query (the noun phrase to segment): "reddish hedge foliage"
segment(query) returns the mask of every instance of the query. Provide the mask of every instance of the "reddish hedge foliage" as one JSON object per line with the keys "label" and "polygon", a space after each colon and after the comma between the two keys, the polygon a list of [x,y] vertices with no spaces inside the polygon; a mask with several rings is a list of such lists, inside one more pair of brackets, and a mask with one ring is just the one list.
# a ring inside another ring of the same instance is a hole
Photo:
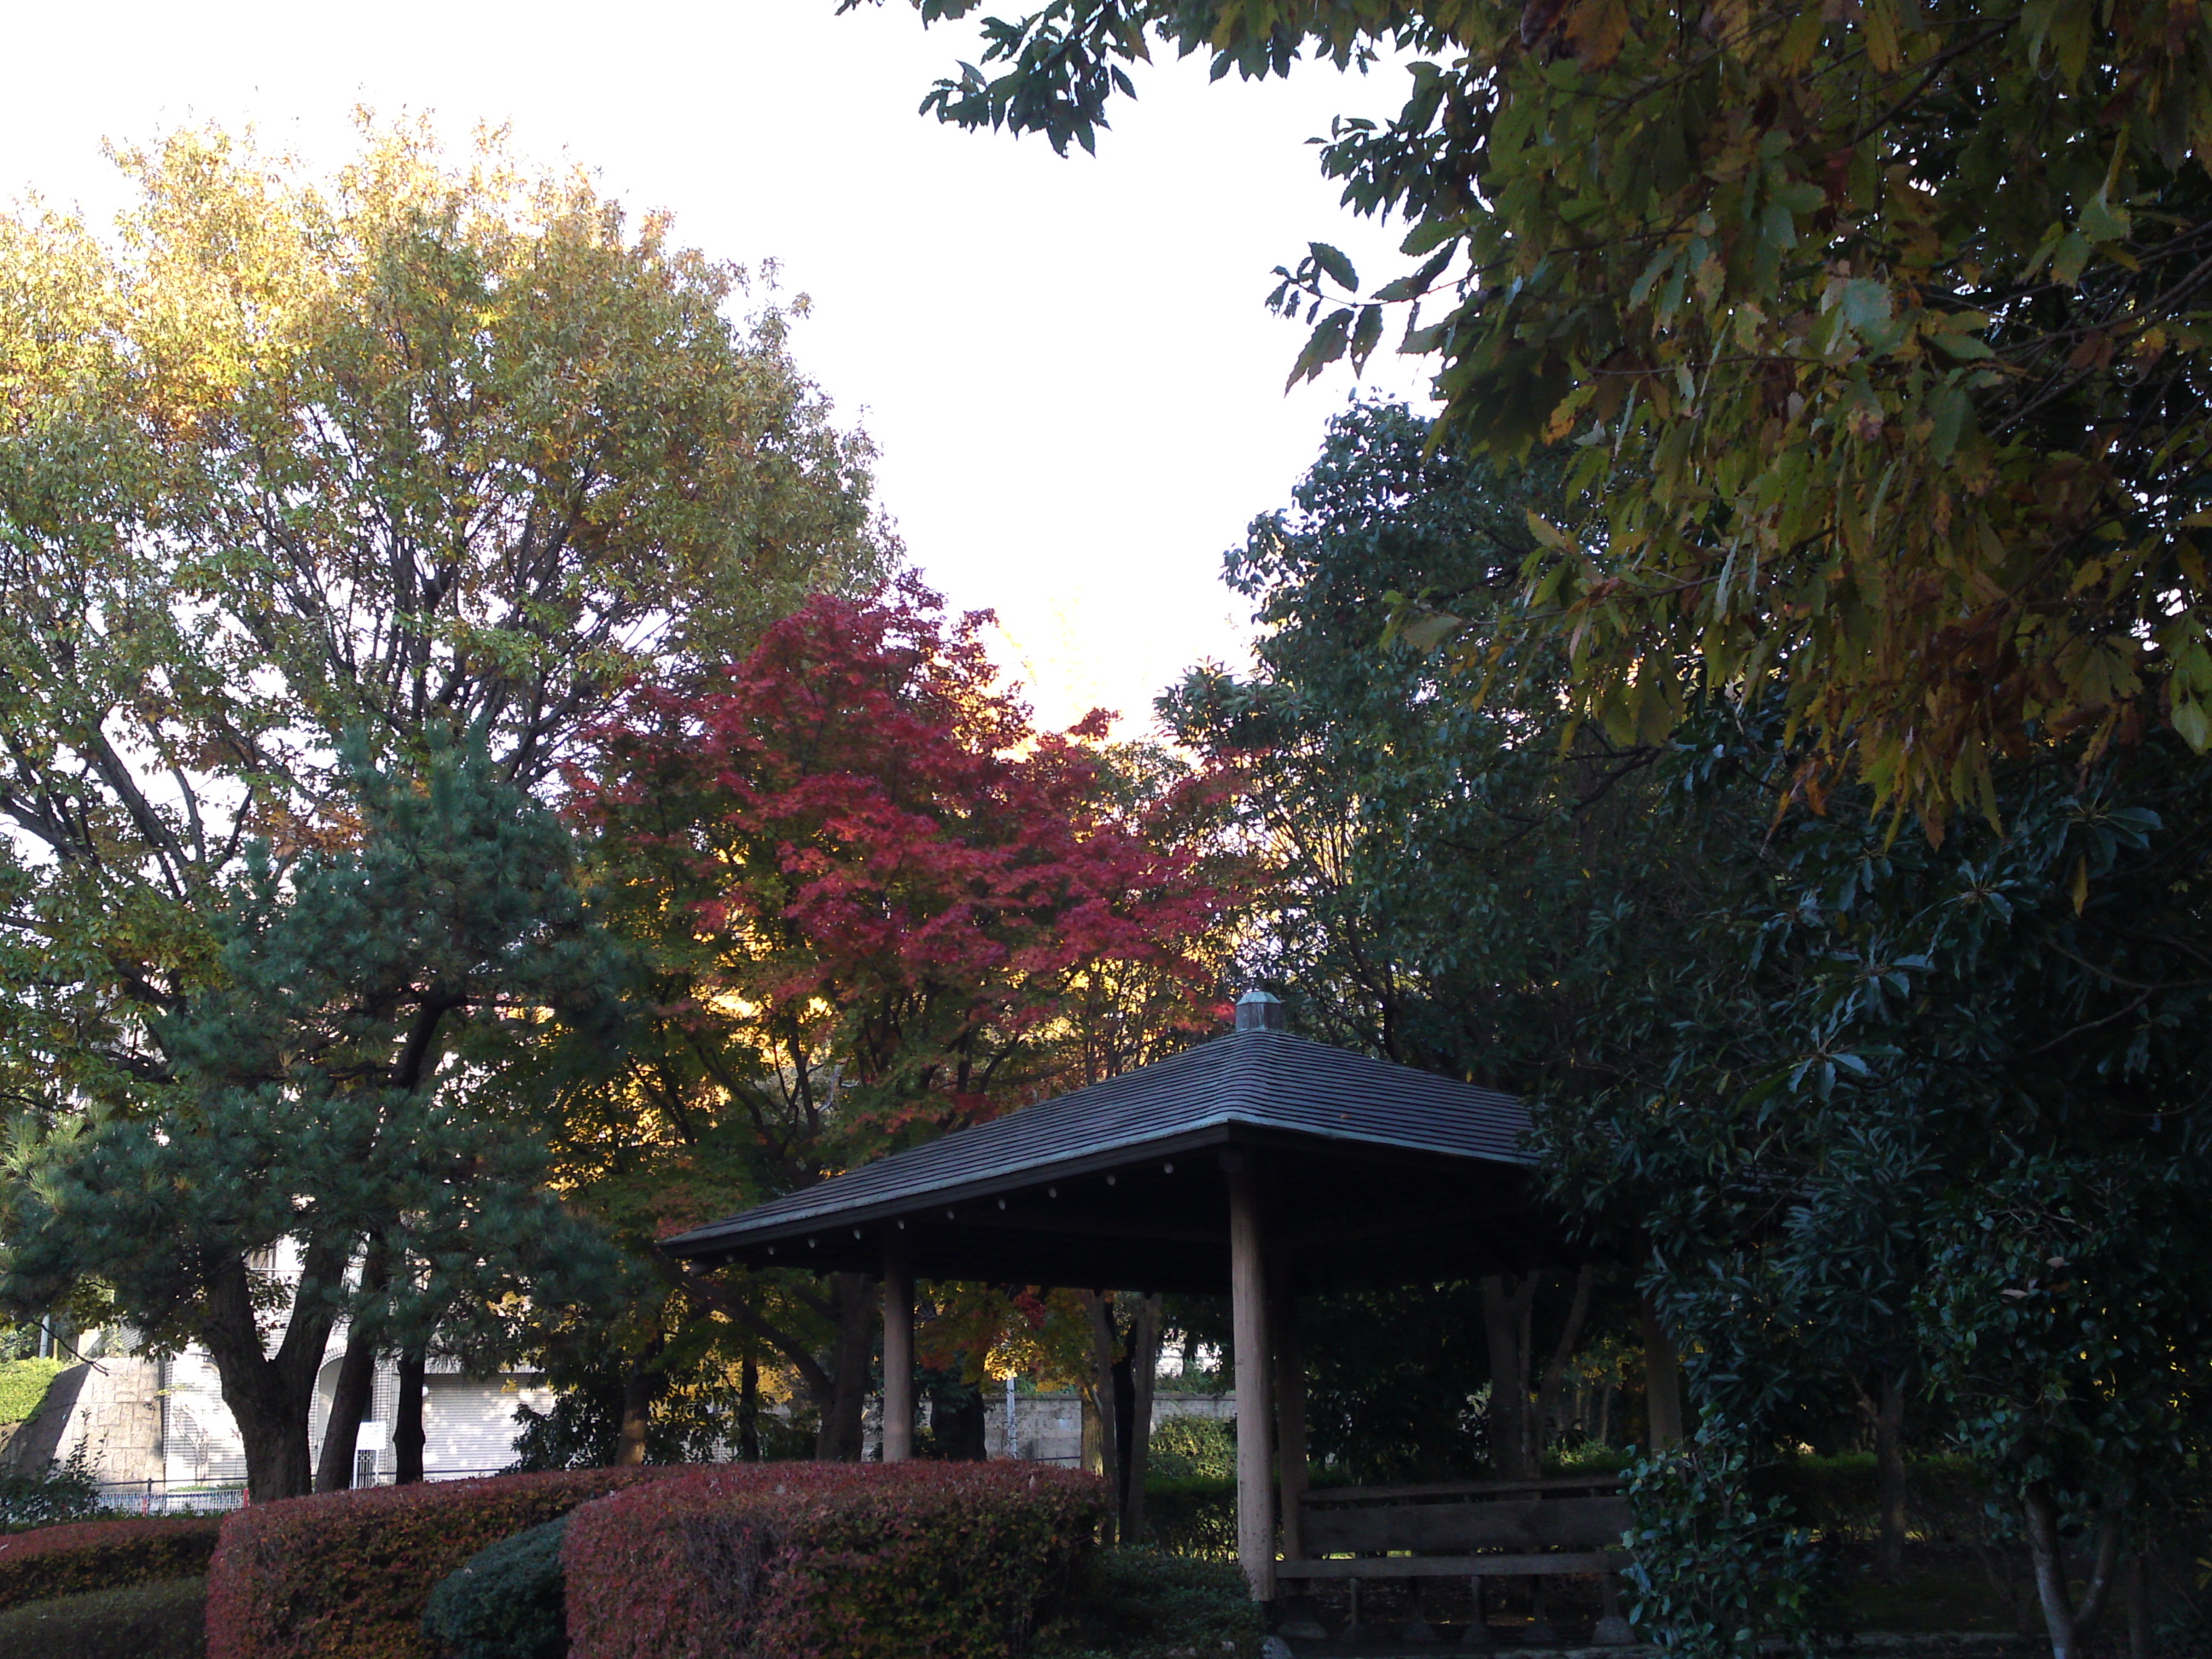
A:
{"label": "reddish hedge foliage", "polygon": [[573,1515],[563,1547],[571,1659],[1000,1659],[1023,1650],[1040,1607],[1061,1588],[1108,1511],[1104,1484],[1092,1476],[1030,1465],[912,1463],[891,1466],[769,1465],[708,1469],[589,1504]]}
{"label": "reddish hedge foliage", "polygon": [[226,1518],[210,1571],[207,1652],[213,1659],[435,1659],[420,1623],[431,1588],[483,1547],[629,1483],[668,1474],[657,1469],[593,1469],[517,1474],[331,1493],[255,1505]]}
{"label": "reddish hedge foliage", "polygon": [[54,1596],[127,1586],[167,1578],[196,1576],[207,1571],[222,1522],[219,1518],[167,1517],[78,1522],[0,1536],[0,1608]]}

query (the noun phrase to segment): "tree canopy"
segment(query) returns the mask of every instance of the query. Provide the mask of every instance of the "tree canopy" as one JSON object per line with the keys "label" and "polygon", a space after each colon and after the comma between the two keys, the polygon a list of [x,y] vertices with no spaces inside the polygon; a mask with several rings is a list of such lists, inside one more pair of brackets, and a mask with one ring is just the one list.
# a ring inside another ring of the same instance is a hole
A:
{"label": "tree canopy", "polygon": [[[1617,750],[1562,704],[1563,652],[1541,636],[1479,702],[1457,653],[1382,634],[1393,590],[1419,568],[1471,619],[1511,602],[1515,562],[1559,478],[1547,458],[1504,469],[1427,448],[1427,423],[1401,409],[1366,405],[1340,416],[1289,511],[1264,515],[1227,562],[1231,580],[1260,605],[1256,674],[1194,673],[1166,705],[1188,741],[1246,754],[1242,817],[1272,861],[1249,958],[1291,993],[1297,1018],[1338,1039],[1515,1090],[1533,1101],[1542,1177],[1574,1226],[1627,1264],[1684,1355],[1697,1440],[1638,1478],[1650,1524],[1638,1560],[1652,1607],[1687,1652],[1720,1655],[1752,1638],[1734,1603],[1786,1620],[1810,1571],[1781,1510],[1741,1502],[1755,1468],[1790,1446],[1873,1443],[1901,1491],[1905,1442],[1953,1446],[1971,1458],[2006,1529],[2036,1558],[2055,1647],[2078,1651],[2168,1504],[2185,1501],[2212,1436],[2205,1366],[2212,1125],[2205,1118],[2212,763],[2165,731],[2094,759],[2039,749],[1995,766],[1998,823],[1960,811],[1942,845],[1901,834],[1869,783],[1838,781],[1816,811],[1792,789],[1808,749],[1779,687],[1747,703],[1683,686],[1684,720],[1657,740]],[[1326,1362],[1317,1425],[1358,1421],[1358,1380]],[[1510,1441],[1509,1373],[1492,1353],[1487,1431]],[[2069,1550],[2106,1565],[2071,1584],[2062,1570]],[[1322,1326],[1343,1330],[1363,1310],[1328,1309]]]}
{"label": "tree canopy", "polygon": [[478,745],[514,778],[541,785],[629,678],[680,676],[746,648],[763,624],[815,587],[876,580],[890,549],[868,507],[868,445],[840,429],[787,351],[787,314],[763,289],[750,319],[732,318],[749,277],[674,244],[664,217],[633,225],[580,173],[530,177],[490,138],[456,162],[423,131],[368,129],[359,157],[327,185],[211,128],[117,154],[139,198],[109,233],[32,210],[0,222],[0,971],[14,988],[0,1085],[50,1108],[64,1088],[118,1100],[161,1066],[143,1025],[217,974],[212,921],[226,875],[258,838],[278,865],[352,833],[342,740],[356,733],[379,758],[421,761],[435,733]]}
{"label": "tree canopy", "polygon": [[[945,119],[1091,145],[1154,46],[1210,55],[1216,76],[1287,75],[1303,60],[1409,65],[1413,87],[1396,116],[1340,118],[1320,154],[1354,211],[1403,218],[1407,269],[1372,288],[1325,241],[1282,272],[1274,303],[1315,325],[1292,378],[1378,349],[1389,312],[1405,312],[1404,349],[1437,356],[1441,444],[1504,459],[1545,441],[1571,444],[1569,504],[1539,520],[1505,633],[1545,632],[1567,646],[1576,703],[1623,741],[1657,737],[1681,717],[1692,684],[1753,699],[1776,687],[1810,735],[1793,786],[1814,803],[1850,768],[1941,836],[1954,803],[1994,812],[1994,767],[2032,746],[2072,740],[2092,753],[2166,725],[2198,753],[2212,743],[2212,656],[2205,635],[2208,285],[2212,283],[2212,20],[2191,0],[2034,0],[1788,9],[1632,0],[1057,0],[1024,17],[986,20],[983,61],[939,83],[924,105]],[[1463,647],[1475,664],[1503,667],[1497,630],[1474,630]],[[982,0],[915,0],[926,22],[981,10]]]}

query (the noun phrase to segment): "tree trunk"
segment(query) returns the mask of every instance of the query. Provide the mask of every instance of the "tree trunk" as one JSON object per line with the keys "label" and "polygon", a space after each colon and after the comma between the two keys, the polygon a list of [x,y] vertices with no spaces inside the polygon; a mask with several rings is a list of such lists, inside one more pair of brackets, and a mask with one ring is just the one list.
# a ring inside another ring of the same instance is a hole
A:
{"label": "tree trunk", "polygon": [[274,1355],[267,1354],[254,1303],[252,1277],[243,1257],[225,1262],[210,1275],[201,1333],[219,1376],[222,1395],[237,1424],[245,1451],[248,1492],[259,1501],[306,1495],[313,1490],[314,1472],[308,1438],[316,1377],[335,1316],[335,1306],[322,1291],[344,1271],[349,1251],[337,1246],[312,1244],[307,1249],[283,1336]]}
{"label": "tree trunk", "polygon": [[2124,1518],[2116,1508],[2106,1510],[2099,1532],[2097,1556],[2079,1606],[2073,1601],[2066,1572],[2063,1540],[2058,1529],[2057,1505],[2046,1486],[2031,1486],[2022,1497],[2023,1521],[2053,1659],[2083,1659],[2118,1574]]}
{"label": "tree trunk", "polygon": [[1648,1424],[1653,1449],[1678,1445],[1685,1435],[1678,1355],[1648,1297],[1640,1305],[1644,1349]]}
{"label": "tree trunk", "polygon": [[817,1437],[816,1457],[818,1461],[859,1462],[862,1455],[864,1419],[877,1317],[876,1303],[867,1278],[857,1273],[831,1275],[831,1305],[836,1316],[836,1330],[830,1379],[832,1387]]}
{"label": "tree trunk", "polygon": [[617,1467],[641,1467],[647,1462],[647,1437],[652,1405],[660,1377],[647,1360],[633,1367],[624,1377],[621,1417],[614,1462]]}
{"label": "tree trunk", "polygon": [[1571,1305],[1549,1364],[1546,1367],[1538,1396],[1536,1433],[1539,1451],[1547,1443],[1564,1440],[1567,1425],[1564,1420],[1563,1403],[1566,1397],[1565,1373],[1577,1347],[1587,1317],[1595,1273],[1595,1264],[1584,1264],[1577,1273]]}
{"label": "tree trunk", "polygon": [[763,1461],[759,1433],[759,1376],[757,1357],[749,1344],[741,1360],[738,1413],[738,1449],[741,1461],[756,1463]]}
{"label": "tree trunk", "polygon": [[423,1480],[425,1436],[423,1412],[428,1338],[407,1345],[398,1355],[396,1366],[397,1387],[392,1439],[395,1455],[395,1483],[400,1485],[417,1484]]}
{"label": "tree trunk", "polygon": [[368,1299],[386,1289],[389,1280],[388,1250],[381,1237],[373,1239],[363,1261],[361,1285],[365,1294],[356,1310],[335,1381],[331,1408],[317,1461],[313,1487],[317,1492],[349,1490],[354,1485],[359,1428],[372,1401],[374,1376],[375,1344],[367,1333],[367,1322],[362,1316]]}
{"label": "tree trunk", "polygon": [[931,1436],[934,1456],[944,1461],[981,1462],[988,1458],[987,1421],[982,1389],[961,1382],[961,1367],[957,1363],[945,1371],[932,1370],[930,1394],[932,1404]]}
{"label": "tree trunk", "polygon": [[313,1484],[316,1492],[349,1490],[354,1486],[356,1454],[359,1428],[371,1402],[376,1347],[358,1321],[350,1328],[337,1373],[330,1412],[318,1454]]}
{"label": "tree trunk", "polygon": [[1116,1538],[1121,1541],[1119,1528],[1127,1498],[1123,1462],[1121,1455],[1123,1400],[1127,1391],[1121,1383],[1126,1361],[1111,1301],[1099,1292],[1085,1291],[1082,1294],[1092,1338],[1091,1394],[1097,1423],[1098,1472],[1105,1478],[1114,1496]]}
{"label": "tree trunk", "polygon": [[1907,1530],[1907,1476],[1903,1446],[1905,1392],[1900,1378],[1893,1373],[1883,1376],[1880,1401],[1872,1412],[1880,1510],[1875,1571],[1887,1583],[1902,1583],[1904,1575],[1903,1558]]}
{"label": "tree trunk", "polygon": [[1494,1472],[1501,1479],[1522,1480],[1534,1476],[1528,1431],[1528,1402],[1525,1383],[1528,1370],[1523,1334],[1526,1316],[1536,1287],[1537,1274],[1516,1276],[1488,1275],[1480,1281],[1486,1331],[1492,1372],[1492,1389],[1488,1419],[1491,1458]]}
{"label": "tree trunk", "polygon": [[1130,1413],[1121,1441],[1124,1465],[1124,1493],[1121,1536],[1125,1543],[1141,1544],[1145,1531],[1145,1486],[1147,1477],[1154,1393],[1158,1366],[1162,1297],[1156,1293],[1139,1303],[1130,1341]]}

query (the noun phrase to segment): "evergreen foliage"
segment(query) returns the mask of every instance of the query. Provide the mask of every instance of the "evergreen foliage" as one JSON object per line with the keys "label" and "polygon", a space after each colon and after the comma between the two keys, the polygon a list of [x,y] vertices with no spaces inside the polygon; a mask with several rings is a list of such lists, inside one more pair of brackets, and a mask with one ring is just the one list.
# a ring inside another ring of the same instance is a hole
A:
{"label": "evergreen foliage", "polygon": [[449,1659],[562,1659],[567,1651],[564,1582],[560,1548],[569,1522],[566,1515],[492,1543],[436,1584],[430,1593],[422,1620],[424,1632]]}
{"label": "evergreen foliage", "polygon": [[[1550,1190],[1591,1240],[1626,1259],[1686,1360],[1696,1444],[1641,1469],[1643,1606],[1683,1652],[1737,1652],[1758,1631],[1817,1622],[1806,1540],[1784,1509],[1733,1487],[1805,1445],[1832,1450],[1871,1439],[1899,1480],[1910,1443],[1964,1453],[1997,1519],[2037,1559],[2054,1649],[2078,1653],[2166,1515],[2179,1513],[2212,1440],[2207,1325],[2212,1143],[2203,1080],[2212,1066],[2212,765],[2170,734],[2116,748],[2028,749],[1992,767],[1996,820],[1955,811],[1940,837],[1909,833],[1869,784],[1828,789],[1814,812],[1796,790],[1808,752],[1788,696],[1703,700],[1687,675],[1685,722],[1662,741],[1615,751],[1575,724],[1556,695],[1563,666],[1540,647],[1474,702],[1462,663],[1389,627],[1388,592],[1437,571],[1462,615],[1503,592],[1469,576],[1510,562],[1445,530],[1468,495],[1526,488],[1425,450],[1422,422],[1371,409],[1344,416],[1292,513],[1264,519],[1231,571],[1268,607],[1255,679],[1194,676],[1170,706],[1195,740],[1264,755],[1243,807],[1283,872],[1259,958],[1310,1001],[1305,1018],[1345,1039],[1499,1084],[1530,1097]],[[1310,1331],[1316,1439],[1364,1440],[1357,1386],[1333,1400],[1325,1358],[1352,1346]],[[1400,1307],[1391,1348],[1418,1352],[1431,1328]],[[1445,1408],[1478,1381],[1473,1362],[1436,1402]],[[1353,1312],[1350,1301],[1309,1309],[1308,1326]],[[1415,1403],[1430,1378],[1392,1380]]]}
{"label": "evergreen foliage", "polygon": [[[402,1338],[457,1307],[474,1312],[449,1339],[492,1350],[505,1338],[512,1297],[552,1304],[593,1291],[606,1255],[544,1184],[545,1155],[532,1108],[556,1082],[539,1065],[538,1039],[556,1022],[603,1027],[617,989],[613,958],[588,921],[571,878],[568,836],[476,750],[441,750],[420,780],[356,763],[353,787],[365,811],[357,846],[279,860],[256,846],[220,920],[222,981],[157,1027],[173,1067],[158,1078],[159,1116],[89,1117],[68,1155],[49,1155],[10,1193],[1,1291],[19,1305],[42,1305],[88,1273],[112,1285],[118,1310],[155,1343],[204,1343],[245,1437],[251,1486],[264,1498],[306,1491],[307,1412],[327,1334],[342,1316]],[[348,1270],[374,1241],[400,1267],[380,1285]],[[297,1289],[288,1297],[277,1252],[298,1251]]]}

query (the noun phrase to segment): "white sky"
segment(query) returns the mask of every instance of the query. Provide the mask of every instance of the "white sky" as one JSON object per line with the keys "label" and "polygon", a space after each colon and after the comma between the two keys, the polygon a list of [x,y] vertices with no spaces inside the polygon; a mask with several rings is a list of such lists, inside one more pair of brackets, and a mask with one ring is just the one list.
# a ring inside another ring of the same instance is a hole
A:
{"label": "white sky", "polygon": [[[1146,721],[1152,696],[1194,660],[1243,657],[1242,601],[1218,583],[1219,556],[1255,514],[1281,504],[1352,385],[1343,371],[1285,397],[1280,388],[1302,334],[1261,310],[1271,270],[1319,237],[1380,270],[1391,238],[1341,210],[1304,140],[1326,131],[1329,114],[1395,110],[1399,76],[1342,77],[1324,66],[1284,83],[1207,85],[1199,61],[1139,73],[1139,101],[1122,106],[1097,157],[1056,158],[1041,139],[957,133],[915,112],[931,81],[975,52],[971,33],[922,27],[906,0],[836,18],[834,0],[650,0],[617,9],[538,0],[394,0],[378,7],[137,2],[18,9],[10,21],[10,96],[0,105],[0,197],[29,191],[104,218],[123,198],[99,146],[211,118],[329,167],[352,147],[351,108],[432,115],[456,145],[481,121],[512,123],[517,150],[535,161],[580,161],[633,207],[674,209],[679,239],[721,258],[781,261],[786,285],[815,301],[794,342],[800,364],[882,447],[878,491],[922,571],[958,605],[998,609],[1012,660],[1045,719],[1060,724],[1099,703]],[[1404,392],[1420,382],[1413,364],[1378,355],[1370,380]]]}

